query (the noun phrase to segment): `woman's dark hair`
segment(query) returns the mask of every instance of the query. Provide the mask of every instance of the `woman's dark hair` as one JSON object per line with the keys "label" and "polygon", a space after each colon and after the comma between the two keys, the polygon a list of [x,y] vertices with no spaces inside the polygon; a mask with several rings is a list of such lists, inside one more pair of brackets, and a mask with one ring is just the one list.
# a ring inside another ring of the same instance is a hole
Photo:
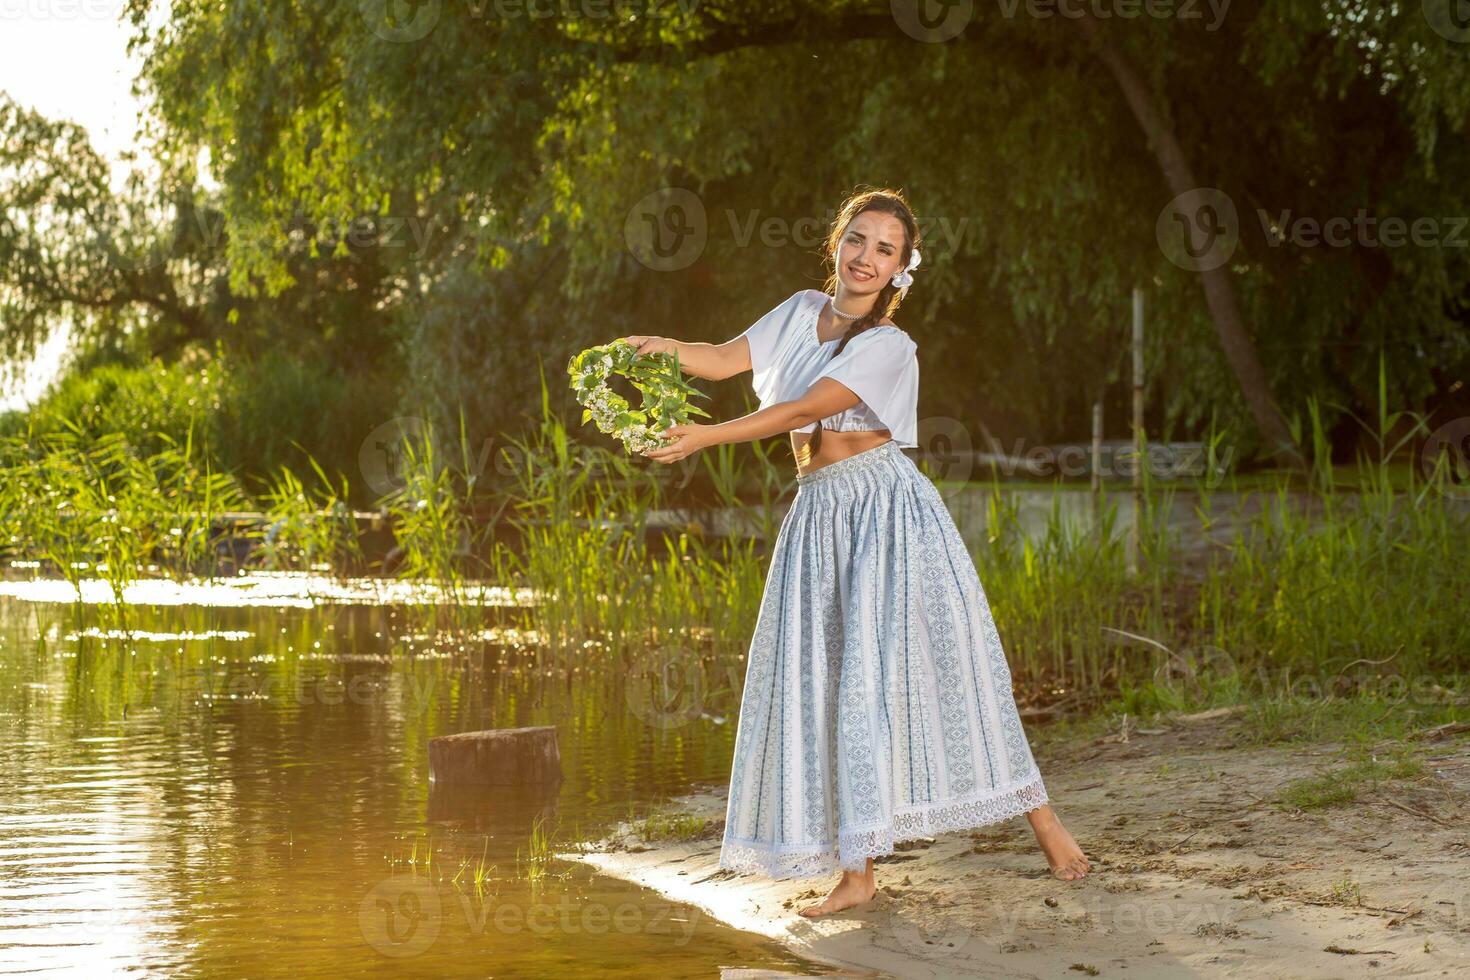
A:
{"label": "woman's dark hair", "polygon": [[[921,245],[917,219],[901,191],[889,189],[874,189],[857,193],[846,200],[834,219],[825,247],[824,262],[831,263],[832,269],[824,285],[824,290],[835,296],[839,280],[836,260],[842,240],[853,220],[864,212],[873,211],[898,217],[905,229],[906,237],[900,256],[899,270],[906,268],[913,250]],[[900,289],[889,280],[883,285],[871,310],[850,325],[840,340],[833,357],[839,355],[853,337],[880,324],[885,317],[891,318],[901,303]],[[804,445],[799,465],[804,465],[819,453],[824,428],[819,422],[809,442]]]}

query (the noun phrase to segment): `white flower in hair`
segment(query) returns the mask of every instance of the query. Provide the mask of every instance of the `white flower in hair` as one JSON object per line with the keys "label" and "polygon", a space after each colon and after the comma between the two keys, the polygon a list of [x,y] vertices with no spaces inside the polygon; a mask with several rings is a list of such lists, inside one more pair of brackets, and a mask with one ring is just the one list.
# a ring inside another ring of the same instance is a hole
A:
{"label": "white flower in hair", "polygon": [[919,266],[921,258],[919,250],[916,248],[911,251],[911,257],[905,269],[897,273],[891,278],[891,283],[895,286],[905,290],[914,281],[910,271]]}

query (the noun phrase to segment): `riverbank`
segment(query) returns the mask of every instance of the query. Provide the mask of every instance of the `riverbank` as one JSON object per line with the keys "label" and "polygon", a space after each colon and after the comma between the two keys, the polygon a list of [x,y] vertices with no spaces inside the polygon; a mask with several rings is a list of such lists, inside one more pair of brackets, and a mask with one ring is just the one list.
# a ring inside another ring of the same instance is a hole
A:
{"label": "riverbank", "polygon": [[1239,975],[1308,977],[1470,975],[1470,743],[1461,724],[1369,745],[1286,740],[1266,745],[1240,711],[1217,711],[1037,742],[1037,751],[1055,806],[1093,861],[1093,872],[1080,883],[1052,880],[1024,819],[911,843],[877,863],[879,895],[866,906],[811,921],[795,910],[821,897],[836,879],[772,881],[717,869],[725,806],[724,788],[711,786],[670,806],[700,830],[679,840],[647,839],[636,823],[567,857],[655,890],[732,926],[776,939],[801,956],[868,975],[913,978],[972,976],[998,977]]}

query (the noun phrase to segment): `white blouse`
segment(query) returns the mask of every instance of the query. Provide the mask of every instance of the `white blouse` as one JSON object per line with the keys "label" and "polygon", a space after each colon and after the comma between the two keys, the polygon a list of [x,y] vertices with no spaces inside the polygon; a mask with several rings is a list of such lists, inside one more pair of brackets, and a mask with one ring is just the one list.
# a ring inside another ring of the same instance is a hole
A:
{"label": "white blouse", "polygon": [[[801,397],[821,376],[836,379],[860,397],[860,404],[820,422],[826,428],[843,431],[888,429],[900,448],[916,448],[919,373],[915,342],[902,330],[892,325],[877,326],[852,337],[839,355],[832,357],[841,337],[819,342],[817,332],[819,316],[829,296],[822,291],[807,289],[793,294],[741,333],[749,341],[753,386],[762,408]],[[795,431],[813,432],[819,423],[813,422]]]}

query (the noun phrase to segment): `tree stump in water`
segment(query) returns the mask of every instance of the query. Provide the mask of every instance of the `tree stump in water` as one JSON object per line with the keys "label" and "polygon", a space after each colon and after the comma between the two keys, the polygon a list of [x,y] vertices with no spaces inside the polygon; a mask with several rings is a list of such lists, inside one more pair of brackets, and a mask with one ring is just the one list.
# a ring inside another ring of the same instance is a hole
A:
{"label": "tree stump in water", "polygon": [[432,738],[429,743],[430,780],[442,784],[505,785],[532,785],[556,782],[562,778],[556,729],[553,725],[510,729],[498,729],[466,732]]}

